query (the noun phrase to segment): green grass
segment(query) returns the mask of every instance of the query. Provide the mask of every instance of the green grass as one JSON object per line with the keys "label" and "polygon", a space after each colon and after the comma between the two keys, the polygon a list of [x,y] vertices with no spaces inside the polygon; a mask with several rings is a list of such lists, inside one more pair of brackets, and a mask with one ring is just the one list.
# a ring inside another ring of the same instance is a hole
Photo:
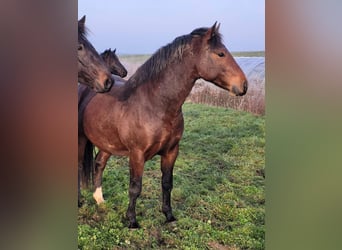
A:
{"label": "green grass", "polygon": [[92,198],[92,193],[87,190],[82,191],[85,202],[78,214],[78,243],[79,249],[264,249],[265,231],[265,181],[264,177],[265,129],[265,121],[264,116],[254,116],[249,113],[197,104],[186,103],[182,106],[185,119],[185,129],[174,171],[174,188],[172,192],[172,204],[176,222],[166,224],[164,216],[161,211],[161,193],[159,157],[154,158],[146,163],[144,172],[142,193],[137,203],[137,218],[142,228],[135,230],[130,230],[124,217],[128,203],[128,184],[129,176],[127,159],[123,157],[111,157],[105,170],[103,188],[106,201],[105,205],[97,206]]}

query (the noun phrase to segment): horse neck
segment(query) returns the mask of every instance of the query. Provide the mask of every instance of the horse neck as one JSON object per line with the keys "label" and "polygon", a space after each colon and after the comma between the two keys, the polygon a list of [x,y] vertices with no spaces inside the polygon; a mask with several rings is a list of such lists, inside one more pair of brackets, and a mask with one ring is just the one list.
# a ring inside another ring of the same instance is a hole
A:
{"label": "horse neck", "polygon": [[173,65],[169,65],[161,75],[161,78],[155,83],[153,87],[156,94],[153,98],[156,106],[166,112],[178,112],[185,101],[186,97],[188,96],[192,89],[196,80],[199,78],[195,68],[195,59],[188,56],[179,62],[173,63]]}

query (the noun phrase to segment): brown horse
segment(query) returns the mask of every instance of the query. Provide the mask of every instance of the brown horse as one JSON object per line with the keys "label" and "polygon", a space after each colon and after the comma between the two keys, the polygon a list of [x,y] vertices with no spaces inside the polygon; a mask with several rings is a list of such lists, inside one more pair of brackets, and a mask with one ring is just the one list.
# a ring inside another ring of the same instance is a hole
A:
{"label": "brown horse", "polygon": [[104,60],[111,73],[117,75],[121,77],[125,77],[127,75],[127,71],[126,69],[119,60],[119,59],[116,54],[116,49],[115,49],[112,51],[111,49],[107,49],[102,53],[101,54],[102,59]]}
{"label": "brown horse", "polygon": [[[93,178],[96,191],[94,197],[98,203],[103,202],[102,191],[102,174],[108,159],[111,155],[129,156],[130,179],[129,192],[129,204],[126,215],[129,221],[129,228],[138,228],[135,209],[137,199],[141,192],[144,163],[156,155],[161,155],[162,187],[162,210],[166,217],[167,222],[174,221],[171,205],[171,192],[173,185],[173,168],[178,154],[179,144],[184,128],[182,106],[197,79],[202,78],[213,83],[218,86],[229,91],[232,95],[241,96],[247,92],[247,81],[245,75],[221,41],[221,36],[218,31],[219,27],[215,24],[210,28],[199,28],[186,35],[178,37],[171,43],[161,48],[148,60],[144,63],[126,83],[118,86],[114,85],[110,92],[101,95],[91,92],[80,86],[79,91],[82,101],[79,110],[79,166],[87,180],[91,177],[91,170],[94,174]],[[94,145],[99,148],[95,166],[89,163],[93,152],[90,148]]]}
{"label": "brown horse", "polygon": [[78,83],[84,84],[93,89],[97,92],[104,92],[108,91],[111,87],[113,83],[110,72],[108,68],[103,60],[86,37],[85,16],[83,16],[78,22]]}

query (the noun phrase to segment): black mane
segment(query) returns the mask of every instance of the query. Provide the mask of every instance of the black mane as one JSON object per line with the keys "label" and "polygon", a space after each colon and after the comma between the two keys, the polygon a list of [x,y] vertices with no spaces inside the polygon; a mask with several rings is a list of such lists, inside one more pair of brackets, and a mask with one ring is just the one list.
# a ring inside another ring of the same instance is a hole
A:
{"label": "black mane", "polygon": [[[198,28],[193,31],[189,34],[181,36],[176,38],[170,43],[162,47],[153,54],[144,64],[139,67],[136,71],[128,80],[125,85],[124,97],[125,99],[134,91],[136,87],[150,80],[154,80],[159,78],[162,72],[172,63],[176,63],[180,61],[183,57],[185,52],[190,50],[190,44],[193,38],[197,36],[204,36],[209,28]],[[217,31],[209,43],[215,46],[221,43],[221,35]]]}
{"label": "black mane", "polygon": [[137,86],[150,79],[153,80],[159,77],[160,73],[171,63],[180,61],[183,55],[185,50],[188,49],[192,38],[191,35],[185,35],[183,36],[177,37],[174,41],[162,47],[158,50],[141,66],[137,70],[133,75],[128,81],[127,83],[131,85]]}
{"label": "black mane", "polygon": [[111,49],[107,49],[100,54],[102,55],[108,54],[112,53]]}

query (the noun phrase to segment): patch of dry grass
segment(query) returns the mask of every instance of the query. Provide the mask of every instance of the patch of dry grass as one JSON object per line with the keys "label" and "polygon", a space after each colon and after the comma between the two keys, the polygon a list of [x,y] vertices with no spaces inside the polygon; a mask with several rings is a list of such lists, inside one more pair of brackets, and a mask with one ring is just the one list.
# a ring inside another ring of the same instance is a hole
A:
{"label": "patch of dry grass", "polygon": [[254,114],[261,115],[265,115],[265,91],[263,87],[262,83],[252,83],[250,88],[245,96],[239,97],[230,96],[228,92],[217,87],[203,80],[199,80],[188,97],[187,100],[188,102],[205,104],[212,106],[222,107],[229,108],[250,112]]}

